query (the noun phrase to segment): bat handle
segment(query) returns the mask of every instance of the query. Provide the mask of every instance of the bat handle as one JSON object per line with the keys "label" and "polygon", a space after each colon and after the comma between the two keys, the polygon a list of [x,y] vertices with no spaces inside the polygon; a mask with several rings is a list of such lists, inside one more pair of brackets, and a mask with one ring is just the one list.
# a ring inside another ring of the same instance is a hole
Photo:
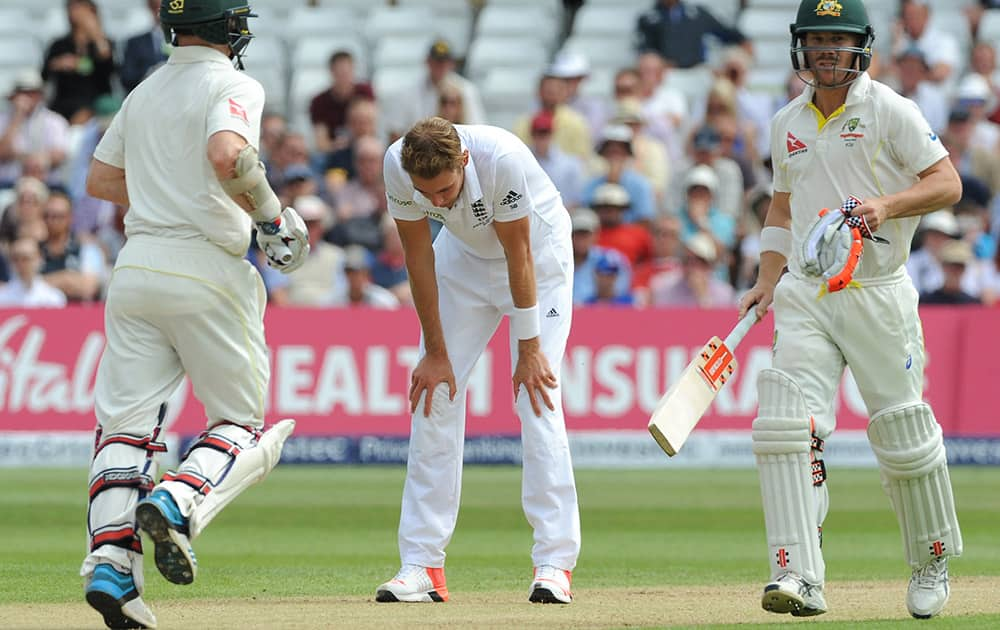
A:
{"label": "bat handle", "polygon": [[757,321],[755,308],[750,308],[746,314],[726,338],[724,342],[725,346],[732,351],[742,340],[752,327]]}

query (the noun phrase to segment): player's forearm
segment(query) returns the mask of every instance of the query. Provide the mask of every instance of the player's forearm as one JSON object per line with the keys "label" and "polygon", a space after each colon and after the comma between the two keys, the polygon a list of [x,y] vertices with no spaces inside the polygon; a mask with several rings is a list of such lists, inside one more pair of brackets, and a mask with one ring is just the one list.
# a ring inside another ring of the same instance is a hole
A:
{"label": "player's forearm", "polygon": [[441,323],[438,302],[438,289],[434,269],[435,261],[432,247],[427,246],[425,251],[407,252],[405,259],[414,306],[417,312],[423,334],[426,354],[446,355],[447,351]]}
{"label": "player's forearm", "polygon": [[523,247],[519,247],[514,251],[507,251],[507,265],[511,295],[515,308],[529,308],[537,304],[536,285],[533,263],[529,244],[525,243]]}
{"label": "player's forearm", "polygon": [[918,216],[953,205],[959,201],[962,191],[961,179],[948,158],[944,158],[924,173],[919,181],[908,189],[883,197],[887,210],[887,218],[898,218]]}
{"label": "player's forearm", "polygon": [[773,251],[766,251],[761,252],[757,284],[762,285],[775,286],[780,278],[787,263],[785,256]]}
{"label": "player's forearm", "polygon": [[92,197],[109,201],[125,207],[131,206],[128,195],[124,170],[104,163],[96,159],[92,159],[86,182],[86,192]]}

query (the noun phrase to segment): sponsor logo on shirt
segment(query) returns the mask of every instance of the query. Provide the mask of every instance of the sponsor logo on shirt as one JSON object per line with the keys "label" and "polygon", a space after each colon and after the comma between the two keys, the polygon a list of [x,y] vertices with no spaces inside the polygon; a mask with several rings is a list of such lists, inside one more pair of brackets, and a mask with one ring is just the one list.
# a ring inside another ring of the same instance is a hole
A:
{"label": "sponsor logo on shirt", "polygon": [[401,207],[408,207],[413,205],[415,203],[411,200],[402,200],[396,197],[390,193],[387,193],[389,200]]}
{"label": "sponsor logo on shirt", "polygon": [[517,202],[524,197],[522,195],[513,190],[509,190],[499,205],[502,206],[510,206],[511,209],[515,209],[518,208]]}
{"label": "sponsor logo on shirt", "polygon": [[472,212],[476,222],[472,227],[480,227],[488,224],[492,220],[493,215],[486,207],[483,199],[479,199],[471,203]]}
{"label": "sponsor logo on shirt", "polygon": [[860,139],[866,136],[858,130],[867,128],[861,121],[860,117],[855,117],[848,120],[842,125],[840,137],[844,142],[845,147],[853,147]]}
{"label": "sponsor logo on shirt", "polygon": [[787,132],[786,143],[788,158],[808,151],[807,145],[794,136],[791,132]]}
{"label": "sponsor logo on shirt", "polygon": [[434,219],[440,222],[444,223],[446,220],[444,215],[433,210],[423,209],[424,214],[430,218]]}
{"label": "sponsor logo on shirt", "polygon": [[232,98],[228,98],[228,102],[230,115],[241,120],[246,124],[249,125],[248,116],[245,108]]}

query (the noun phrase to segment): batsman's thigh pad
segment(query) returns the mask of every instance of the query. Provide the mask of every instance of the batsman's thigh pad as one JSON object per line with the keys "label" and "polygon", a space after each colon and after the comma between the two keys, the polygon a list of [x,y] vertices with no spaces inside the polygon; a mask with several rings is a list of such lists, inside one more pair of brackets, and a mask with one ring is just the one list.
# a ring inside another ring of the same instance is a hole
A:
{"label": "batsman's thigh pad", "polygon": [[917,568],[938,557],[961,555],[962,542],[947,465],[941,427],[937,422],[930,407],[923,402],[887,409],[874,415],[868,427],[869,440],[879,463],[883,488],[889,496],[901,528],[906,559],[912,568]]}
{"label": "batsman's thigh pad", "polygon": [[819,527],[821,520],[820,507],[825,513],[826,501],[821,499],[826,490],[814,485],[812,470],[812,428],[804,397],[795,382],[785,373],[774,369],[763,369],[758,378],[759,407],[758,416],[752,424],[752,441],[759,474],[769,549],[772,579],[786,572],[795,572],[812,584],[823,584],[825,577],[825,565],[820,549]]}

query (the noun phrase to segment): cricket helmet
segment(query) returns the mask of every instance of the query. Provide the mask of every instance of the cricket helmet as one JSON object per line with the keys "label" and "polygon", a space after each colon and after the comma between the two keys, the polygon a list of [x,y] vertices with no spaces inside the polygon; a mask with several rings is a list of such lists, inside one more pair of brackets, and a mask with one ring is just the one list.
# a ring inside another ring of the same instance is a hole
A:
{"label": "cricket helmet", "polygon": [[[815,87],[841,87],[848,84],[869,68],[872,56],[872,44],[875,36],[863,0],[803,0],[799,6],[795,22],[790,25],[791,37],[791,59],[793,68],[803,81]],[[803,77],[801,73],[810,70],[804,53],[816,51],[853,52],[855,60],[849,68],[838,67],[835,69],[850,73],[850,78],[842,83],[832,86],[819,86]],[[858,45],[846,47],[804,47],[804,36],[810,32],[824,32],[847,33],[859,36]]]}
{"label": "cricket helmet", "polygon": [[242,54],[253,37],[248,25],[248,18],[256,17],[246,0],[161,0],[160,11],[160,21],[166,40],[175,44],[177,33],[191,33],[213,44],[228,45],[232,51],[234,61],[239,69],[243,69]]}

